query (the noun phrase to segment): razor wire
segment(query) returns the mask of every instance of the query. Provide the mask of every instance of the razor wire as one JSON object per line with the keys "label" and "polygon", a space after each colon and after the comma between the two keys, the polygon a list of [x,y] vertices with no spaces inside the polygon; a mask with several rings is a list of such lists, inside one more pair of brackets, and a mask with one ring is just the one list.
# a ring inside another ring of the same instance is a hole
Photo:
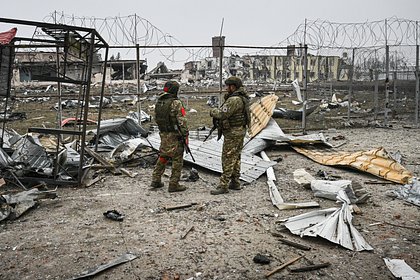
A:
{"label": "razor wire", "polygon": [[[353,49],[357,49],[359,61],[365,63],[375,56],[382,58],[385,46],[416,46],[419,42],[419,26],[418,21],[392,17],[382,20],[361,22],[357,23],[341,23],[318,19],[314,20],[307,20],[299,25],[291,35],[271,47],[291,45],[300,46],[307,45],[309,50],[316,55],[337,55],[338,51],[347,52]],[[136,14],[125,16],[106,17],[102,18],[86,16],[82,17],[55,11],[45,17],[44,21],[52,23],[80,26],[96,29],[110,45],[119,46],[131,45],[132,46],[139,44],[143,57],[157,52],[166,60],[175,63],[193,61],[210,56],[211,48],[190,48],[184,47],[180,40],[159,28],[148,20]],[[266,49],[262,48],[258,51],[241,50],[225,47],[225,53],[231,55],[285,55],[285,49]],[[399,53],[400,60],[413,61],[414,51],[410,53]],[[141,46],[156,46],[156,48],[141,48]],[[134,51],[131,48],[128,52]]]}
{"label": "razor wire", "polygon": [[[68,15],[63,13],[52,12],[43,19],[43,21],[52,23],[78,26],[96,29],[99,34],[111,45],[116,46],[134,46],[139,45],[142,55],[146,56],[151,54],[157,52],[168,61],[175,63],[178,62],[184,62],[201,58],[209,54],[209,50],[205,48],[194,49],[188,48],[179,48],[183,45],[180,40],[170,34],[165,32],[153,24],[148,20],[136,14],[127,16],[106,17],[102,18],[94,17],[81,17],[73,15]],[[182,49],[182,59],[175,59]],[[156,46],[156,48],[140,48],[143,46]],[[129,49],[129,53],[135,49]],[[170,48],[159,48],[161,46]]]}

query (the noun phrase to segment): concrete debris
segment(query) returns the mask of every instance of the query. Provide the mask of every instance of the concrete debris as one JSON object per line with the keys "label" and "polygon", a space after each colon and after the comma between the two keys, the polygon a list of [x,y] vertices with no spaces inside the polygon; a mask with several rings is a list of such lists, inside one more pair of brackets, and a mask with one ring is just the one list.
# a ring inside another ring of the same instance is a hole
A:
{"label": "concrete debris", "polygon": [[386,195],[404,200],[415,205],[420,207],[420,181],[416,178],[414,178],[412,183],[401,186],[398,189],[389,191],[386,192]]}
{"label": "concrete debris", "polygon": [[314,237],[318,236],[340,245],[348,249],[356,251],[373,250],[373,249],[364,239],[352,223],[352,215],[349,206],[350,202],[343,190],[338,192],[337,198],[343,205],[339,208],[330,208],[302,214],[286,219],[283,224],[287,228],[294,234],[302,236],[310,236]]}
{"label": "concrete debris", "polygon": [[304,169],[302,168],[301,168],[294,171],[293,174],[294,181],[298,183],[299,185],[305,187],[303,188],[310,189],[311,187],[311,182],[316,179]]}
{"label": "concrete debris", "polygon": [[384,261],[389,270],[391,271],[393,275],[399,279],[406,280],[416,280],[420,279],[420,273],[411,268],[408,264],[406,264],[404,260],[400,259],[395,259],[383,258]]}

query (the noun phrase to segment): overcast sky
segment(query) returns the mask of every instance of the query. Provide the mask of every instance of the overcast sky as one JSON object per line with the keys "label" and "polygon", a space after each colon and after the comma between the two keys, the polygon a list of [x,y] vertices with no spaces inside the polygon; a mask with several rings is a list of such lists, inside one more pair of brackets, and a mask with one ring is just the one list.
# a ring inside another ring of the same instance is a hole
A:
{"label": "overcast sky", "polygon": [[[14,0],[7,2],[7,7],[0,8],[0,17],[4,17],[38,21],[42,21],[44,17],[55,11],[78,16],[101,17],[126,16],[135,14],[150,21],[154,25],[163,31],[172,35],[184,44],[211,45],[211,37],[219,35],[222,19],[224,17],[224,24],[223,33],[226,37],[226,43],[232,45],[247,45],[270,46],[280,42],[295,31],[298,25],[304,22],[305,18],[309,20],[322,19],[334,22],[361,22],[386,19],[393,16],[406,19],[420,20],[420,0],[385,0],[379,1],[359,0],[337,1],[317,0],[283,1],[277,0],[260,0],[256,1],[246,0],[239,1],[223,0],[202,1],[198,0],[118,0],[114,1],[102,0]],[[0,24],[0,31],[6,30],[10,27]]]}

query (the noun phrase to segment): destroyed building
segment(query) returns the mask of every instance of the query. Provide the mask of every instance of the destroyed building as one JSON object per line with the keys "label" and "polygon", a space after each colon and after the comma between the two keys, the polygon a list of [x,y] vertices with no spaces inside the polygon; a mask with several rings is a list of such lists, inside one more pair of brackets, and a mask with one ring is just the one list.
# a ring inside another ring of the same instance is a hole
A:
{"label": "destroyed building", "polygon": [[[245,80],[289,83],[296,79],[302,80],[304,75],[304,58],[300,50],[294,46],[288,46],[287,55],[247,55],[241,56],[234,54],[228,57],[223,57],[223,77],[234,75],[240,77]],[[342,58],[338,56],[327,56],[308,54],[307,59],[309,75],[308,76],[308,82],[313,82],[326,80],[345,81],[349,79],[348,73],[350,66],[344,56]],[[213,57],[208,57],[198,61],[190,61],[185,63],[183,76],[184,80],[218,79],[220,59],[217,56],[213,55]],[[219,49],[216,46],[215,50]]]}
{"label": "destroyed building", "polygon": [[[13,83],[17,85],[27,82],[41,81],[46,79],[44,77],[54,77],[57,72],[57,52],[39,51],[20,51],[16,53],[13,68]],[[113,80],[134,80],[137,76],[135,60],[116,60],[102,61],[100,53],[95,53],[92,69],[92,78],[97,82],[102,81],[102,76],[101,72],[106,62],[107,68],[105,81],[108,83]],[[83,72],[83,60],[77,59],[73,56],[69,56],[66,58],[67,62],[66,75],[71,79],[76,80],[81,79]],[[146,73],[147,65],[145,60],[139,60],[139,74],[142,75]],[[62,52],[58,54],[60,61],[64,61],[64,53]]]}

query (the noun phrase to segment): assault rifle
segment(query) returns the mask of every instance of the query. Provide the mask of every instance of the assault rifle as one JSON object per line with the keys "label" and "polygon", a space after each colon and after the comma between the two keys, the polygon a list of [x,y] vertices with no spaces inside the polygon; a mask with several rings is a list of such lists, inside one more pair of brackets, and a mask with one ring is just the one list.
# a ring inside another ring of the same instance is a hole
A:
{"label": "assault rifle", "polygon": [[190,155],[193,161],[194,162],[195,162],[195,158],[194,158],[192,153],[186,141],[186,140],[181,131],[179,124],[177,122],[177,125],[178,131],[184,146],[186,153]]}
{"label": "assault rifle", "polygon": [[[217,141],[220,140],[220,139],[222,135],[222,128],[218,119],[214,118],[213,119],[213,126],[209,132],[209,133],[205,138],[203,142],[205,142],[212,134],[216,129],[218,130],[218,134]],[[220,108],[226,103],[227,99],[221,104]]]}
{"label": "assault rifle", "polygon": [[205,138],[203,141],[204,143],[209,138],[216,129],[218,129],[218,136],[217,140],[219,140],[221,137],[221,129],[219,127],[219,120],[214,118],[213,119],[213,126],[209,132],[209,133]]}

